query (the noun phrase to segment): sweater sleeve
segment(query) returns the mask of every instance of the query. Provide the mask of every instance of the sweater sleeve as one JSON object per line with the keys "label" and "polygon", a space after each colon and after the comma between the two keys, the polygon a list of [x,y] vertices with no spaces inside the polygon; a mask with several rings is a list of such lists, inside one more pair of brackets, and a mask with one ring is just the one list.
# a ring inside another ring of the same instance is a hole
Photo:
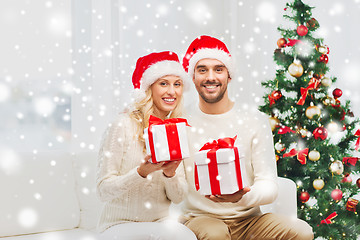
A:
{"label": "sweater sleeve", "polygon": [[121,165],[128,159],[124,159],[124,153],[129,149],[126,149],[126,141],[130,141],[125,132],[129,129],[124,118],[123,118],[113,124],[105,131],[100,149],[98,159],[97,178],[96,185],[97,194],[100,200],[105,202],[110,201],[116,198],[119,198],[135,185],[143,184],[146,179],[141,177],[137,172],[137,167],[132,169],[124,174],[120,174]]}
{"label": "sweater sleeve", "polygon": [[251,162],[254,174],[254,184],[250,187],[251,191],[244,195],[242,199],[238,203],[239,205],[247,207],[254,207],[271,203],[276,199],[278,190],[277,183],[277,173],[275,156],[273,144],[273,138],[272,133],[268,119],[263,115],[260,114],[255,117],[253,126],[255,129],[251,145]]}
{"label": "sweater sleeve", "polygon": [[166,195],[168,199],[176,204],[180,203],[185,197],[187,193],[188,187],[185,177],[183,162],[181,162],[176,170],[176,175],[170,178],[165,177],[162,173],[162,178],[164,182],[165,186]]}

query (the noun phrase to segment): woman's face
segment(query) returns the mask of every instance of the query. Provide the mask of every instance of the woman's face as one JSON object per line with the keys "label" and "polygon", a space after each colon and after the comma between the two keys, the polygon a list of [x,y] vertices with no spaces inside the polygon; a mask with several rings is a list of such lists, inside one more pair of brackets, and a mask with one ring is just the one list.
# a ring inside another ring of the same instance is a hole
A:
{"label": "woman's face", "polygon": [[180,77],[172,75],[167,75],[160,78],[154,83],[151,86],[153,102],[155,106],[154,110],[154,114],[158,117],[164,119],[169,113],[171,111],[179,104],[182,95],[183,89],[183,83]]}

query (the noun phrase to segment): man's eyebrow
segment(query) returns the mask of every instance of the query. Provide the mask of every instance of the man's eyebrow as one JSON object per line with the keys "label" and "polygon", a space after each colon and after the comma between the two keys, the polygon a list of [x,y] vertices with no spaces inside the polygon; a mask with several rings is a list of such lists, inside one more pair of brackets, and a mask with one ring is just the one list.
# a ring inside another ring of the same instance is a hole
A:
{"label": "man's eyebrow", "polygon": [[[225,67],[225,65],[224,64],[221,64],[213,66],[216,68],[221,67]],[[195,68],[199,69],[197,68],[205,68],[208,66],[204,65],[199,65]]]}

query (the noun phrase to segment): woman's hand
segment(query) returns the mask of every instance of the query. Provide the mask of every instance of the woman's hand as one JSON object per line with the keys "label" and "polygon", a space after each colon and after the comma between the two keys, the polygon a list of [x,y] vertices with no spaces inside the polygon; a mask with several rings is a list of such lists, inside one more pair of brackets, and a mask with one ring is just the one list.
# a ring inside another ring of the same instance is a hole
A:
{"label": "woman's hand", "polygon": [[165,176],[169,178],[175,176],[177,167],[178,167],[181,161],[182,160],[177,160],[179,161],[173,161],[165,162],[165,163],[162,167],[163,173]]}
{"label": "woman's hand", "polygon": [[140,165],[137,170],[138,174],[144,178],[146,178],[148,174],[149,174],[156,171],[161,170],[165,162],[153,163],[152,163],[148,161],[151,157],[151,155],[146,155],[144,159],[142,161]]}

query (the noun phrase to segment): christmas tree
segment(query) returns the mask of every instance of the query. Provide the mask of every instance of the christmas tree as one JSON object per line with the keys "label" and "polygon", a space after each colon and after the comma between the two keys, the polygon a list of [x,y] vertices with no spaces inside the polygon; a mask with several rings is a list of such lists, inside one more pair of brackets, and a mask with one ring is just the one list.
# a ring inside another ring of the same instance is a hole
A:
{"label": "christmas tree", "polygon": [[354,185],[351,178],[358,174],[360,169],[357,157],[352,156],[360,149],[360,129],[359,120],[355,118],[350,108],[350,101],[341,100],[342,90],[334,87],[336,78],[329,75],[328,58],[330,50],[324,43],[324,39],[314,37],[319,26],[318,22],[312,15],[312,8],[299,0],[286,4],[284,18],[296,26],[293,28],[277,27],[282,36],[277,42],[278,47],[274,53],[274,60],[278,66],[275,78],[261,83],[269,91],[264,97],[264,104],[259,109],[269,115],[274,139],[279,176],[290,178],[297,184],[298,192],[298,217],[308,222],[313,228],[316,237],[321,237],[327,239],[356,239],[360,235],[359,198],[360,178]]}

